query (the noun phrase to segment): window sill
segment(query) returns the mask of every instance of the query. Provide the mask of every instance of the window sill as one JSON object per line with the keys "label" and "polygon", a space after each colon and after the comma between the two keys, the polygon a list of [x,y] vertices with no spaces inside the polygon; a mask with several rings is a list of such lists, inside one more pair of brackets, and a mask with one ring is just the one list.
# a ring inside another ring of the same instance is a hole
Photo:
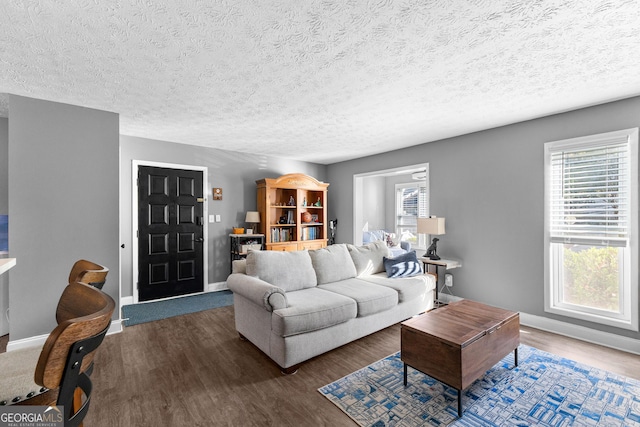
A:
{"label": "window sill", "polygon": [[638,332],[639,331],[637,319],[634,323],[633,319],[638,317],[636,316],[631,316],[631,319],[616,319],[616,318],[593,314],[561,307],[545,307],[545,312],[582,320],[627,330]]}

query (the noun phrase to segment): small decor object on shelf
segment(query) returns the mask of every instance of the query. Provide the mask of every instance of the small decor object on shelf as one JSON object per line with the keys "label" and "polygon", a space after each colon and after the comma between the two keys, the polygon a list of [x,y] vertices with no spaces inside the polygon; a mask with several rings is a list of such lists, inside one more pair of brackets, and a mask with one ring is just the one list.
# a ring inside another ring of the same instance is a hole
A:
{"label": "small decor object on shelf", "polygon": [[440,260],[440,258],[437,254],[437,242],[440,240],[437,238],[433,238],[431,245],[428,247],[426,252],[424,256],[432,260]]}
{"label": "small decor object on shelf", "polygon": [[234,227],[233,230],[233,234],[244,234],[245,229],[244,228]]}
{"label": "small decor object on shelf", "polygon": [[303,199],[303,201],[302,206],[305,207],[307,206],[307,201],[305,196]]}
{"label": "small decor object on shelf", "polygon": [[314,205],[314,206],[319,207],[323,206],[322,205],[321,199],[322,198],[318,197],[317,201]]}
{"label": "small decor object on shelf", "polygon": [[290,196],[288,204],[288,206],[295,206],[295,200],[293,196]]}
{"label": "small decor object on shelf", "polygon": [[303,212],[301,215],[302,222],[307,223],[313,222],[312,221],[312,215],[308,212]]}
{"label": "small decor object on shelf", "polygon": [[213,188],[213,200],[222,200],[222,188]]}

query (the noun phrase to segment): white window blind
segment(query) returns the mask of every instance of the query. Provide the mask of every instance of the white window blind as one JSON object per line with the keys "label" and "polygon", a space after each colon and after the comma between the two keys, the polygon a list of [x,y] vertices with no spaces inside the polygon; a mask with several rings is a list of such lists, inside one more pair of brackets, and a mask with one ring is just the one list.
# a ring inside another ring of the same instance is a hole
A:
{"label": "white window blind", "polygon": [[404,215],[422,217],[426,217],[428,213],[426,186],[415,186],[407,187],[401,189],[400,199],[402,204],[400,215]]}
{"label": "white window blind", "polygon": [[613,246],[626,246],[629,234],[630,196],[629,179],[630,169],[630,144],[628,135],[617,135],[606,140],[596,140],[592,146],[583,144],[578,148],[563,144],[550,148],[551,173],[550,216],[550,233],[551,243],[574,243]]}
{"label": "white window blind", "polygon": [[[399,236],[403,236],[403,239],[408,240],[414,247],[422,249],[426,247],[425,235],[417,235],[417,217],[429,217],[429,200],[426,182],[413,182],[405,184],[396,184],[396,214],[395,233]],[[406,237],[408,232],[410,237]]]}

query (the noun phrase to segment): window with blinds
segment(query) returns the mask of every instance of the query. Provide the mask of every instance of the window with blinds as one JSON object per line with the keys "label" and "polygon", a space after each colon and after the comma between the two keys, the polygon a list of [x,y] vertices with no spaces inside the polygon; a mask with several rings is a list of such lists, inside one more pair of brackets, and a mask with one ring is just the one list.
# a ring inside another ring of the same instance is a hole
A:
{"label": "window with blinds", "polygon": [[637,331],[638,327],[638,263],[631,260],[638,260],[638,128],[627,130],[546,143],[545,152],[545,311]]}
{"label": "window with blinds", "polygon": [[612,246],[626,246],[629,229],[630,193],[629,180],[629,158],[631,154],[627,135],[605,140],[593,147],[561,147],[551,148],[551,210],[550,214],[551,224],[551,241],[565,243],[602,244]]}
{"label": "window with blinds", "polygon": [[425,182],[414,182],[416,183],[396,184],[396,234],[399,236],[404,236],[404,239],[410,242],[412,246],[418,249],[426,249],[425,237],[417,235],[417,217],[428,217],[429,212],[427,188]]}

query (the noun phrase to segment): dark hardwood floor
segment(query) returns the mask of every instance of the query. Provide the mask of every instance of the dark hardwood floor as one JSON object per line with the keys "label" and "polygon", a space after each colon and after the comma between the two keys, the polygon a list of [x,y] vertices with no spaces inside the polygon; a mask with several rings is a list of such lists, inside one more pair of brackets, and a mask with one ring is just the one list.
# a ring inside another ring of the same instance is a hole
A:
{"label": "dark hardwood floor", "polygon": [[[396,325],[327,353],[303,364],[295,375],[283,376],[276,365],[249,342],[240,340],[234,327],[232,306],[125,328],[122,333],[108,336],[97,354],[93,376],[94,392],[90,410],[84,424],[89,426],[355,426],[354,422],[320,394],[318,388],[400,350],[400,327]],[[523,326],[521,336],[522,343],[640,380],[640,357],[529,328]]]}

